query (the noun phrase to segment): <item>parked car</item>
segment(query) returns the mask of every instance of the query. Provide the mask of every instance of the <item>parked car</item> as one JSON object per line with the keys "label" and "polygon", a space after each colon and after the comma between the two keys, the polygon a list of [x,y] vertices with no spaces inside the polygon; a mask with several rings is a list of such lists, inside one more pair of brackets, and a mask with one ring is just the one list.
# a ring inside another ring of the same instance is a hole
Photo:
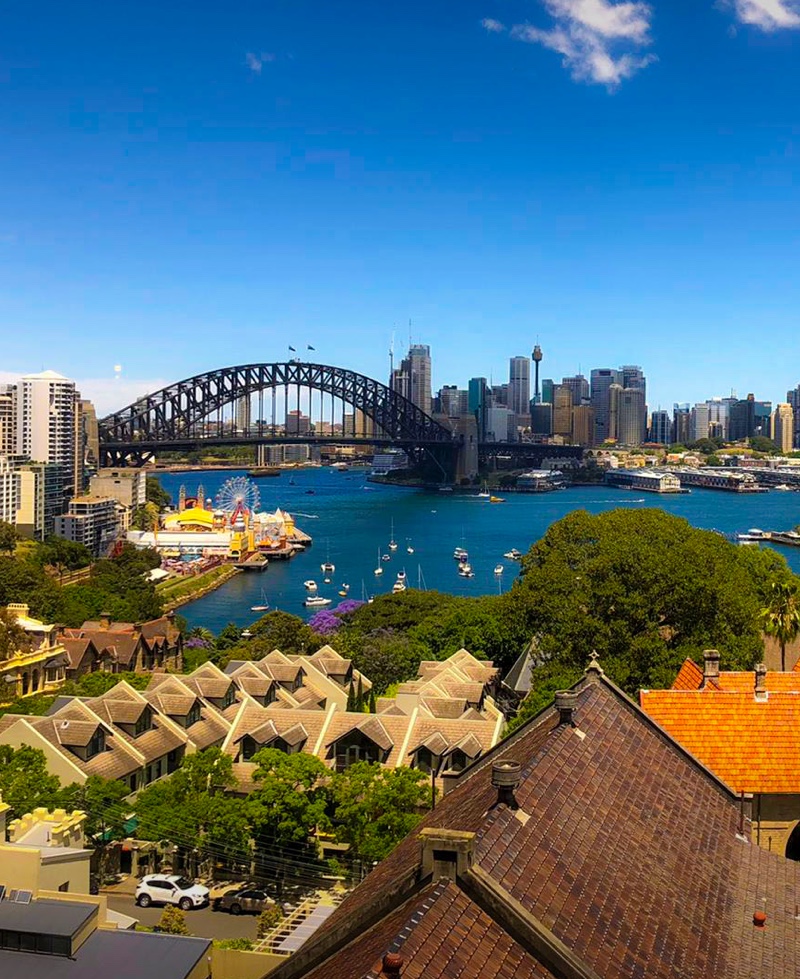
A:
{"label": "parked car", "polygon": [[259,914],[268,907],[274,904],[273,900],[269,898],[265,891],[257,888],[246,888],[230,891],[215,899],[213,907],[215,911],[225,910],[234,915],[245,913]]}
{"label": "parked car", "polygon": [[177,875],[155,874],[149,874],[142,878],[136,890],[135,895],[136,904],[141,907],[147,907],[152,904],[173,904],[185,911],[208,904],[209,900],[209,891],[207,887],[197,884],[191,879]]}

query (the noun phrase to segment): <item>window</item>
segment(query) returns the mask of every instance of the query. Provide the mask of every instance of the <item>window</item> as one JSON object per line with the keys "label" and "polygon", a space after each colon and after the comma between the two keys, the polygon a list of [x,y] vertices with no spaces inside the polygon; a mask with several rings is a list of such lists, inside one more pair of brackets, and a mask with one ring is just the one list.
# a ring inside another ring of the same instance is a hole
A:
{"label": "window", "polygon": [[201,715],[200,706],[198,702],[195,702],[188,714],[186,720],[186,726],[187,728],[200,721]]}
{"label": "window", "polygon": [[135,726],[134,736],[138,737],[147,731],[151,729],[151,713],[149,708],[146,708],[142,713]]}
{"label": "window", "polygon": [[69,890],[69,881],[66,881],[58,886],[58,891],[61,892],[68,892]]}
{"label": "window", "polygon": [[229,706],[234,703],[235,699],[235,688],[234,684],[231,684],[225,694],[222,705],[223,709]]}
{"label": "window", "polygon": [[381,761],[381,752],[375,744],[370,742],[364,743],[348,743],[340,742],[336,748],[336,769],[341,771],[358,762],[365,761],[373,763]]}
{"label": "window", "polygon": [[105,750],[105,735],[102,728],[98,726],[87,746],[87,759],[91,758]]}
{"label": "window", "polygon": [[422,747],[417,751],[416,768],[421,771],[428,774],[435,768],[438,767],[438,756],[436,756],[426,747]]}

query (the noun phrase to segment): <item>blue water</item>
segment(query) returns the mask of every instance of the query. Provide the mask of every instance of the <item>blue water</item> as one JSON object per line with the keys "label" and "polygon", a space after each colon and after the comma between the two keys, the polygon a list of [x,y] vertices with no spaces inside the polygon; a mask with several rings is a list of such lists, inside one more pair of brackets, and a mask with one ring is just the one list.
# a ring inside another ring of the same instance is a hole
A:
{"label": "blue water", "polygon": [[[305,616],[303,580],[316,579],[320,594],[338,601],[341,582],[349,582],[351,598],[390,592],[399,570],[406,570],[410,586],[417,586],[420,570],[425,587],[461,595],[495,594],[510,587],[519,567],[501,555],[514,547],[523,552],[545,533],[550,524],[579,507],[593,513],[615,508],[659,507],[689,520],[694,526],[730,534],[756,527],[773,530],[788,529],[800,524],[800,494],[776,492],[746,496],[698,489],[687,495],[665,496],[632,493],[603,487],[583,487],[536,495],[507,494],[505,504],[489,504],[489,500],[367,484],[364,470],[337,471],[327,468],[283,472],[280,477],[256,479],[263,509],[272,510],[279,506],[295,514],[298,526],[314,538],[314,545],[290,561],[272,562],[266,572],[239,574],[213,593],[179,609],[191,626],[202,625],[217,633],[230,620],[243,627],[258,617],[249,607],[261,603],[262,587],[270,606]],[[240,470],[162,475],[160,480],[176,502],[182,482],[192,497],[201,481],[207,496],[214,497],[227,478],[244,474]],[[452,554],[457,545],[468,549],[475,578],[460,578]],[[378,552],[388,553],[392,519],[398,547],[379,579],[372,574],[378,562]],[[800,548],[778,548],[795,572],[800,574]],[[324,585],[319,565],[328,558],[337,566],[330,585]],[[492,571],[498,562],[506,567],[499,580]],[[412,556],[405,550],[409,543],[415,548]]]}

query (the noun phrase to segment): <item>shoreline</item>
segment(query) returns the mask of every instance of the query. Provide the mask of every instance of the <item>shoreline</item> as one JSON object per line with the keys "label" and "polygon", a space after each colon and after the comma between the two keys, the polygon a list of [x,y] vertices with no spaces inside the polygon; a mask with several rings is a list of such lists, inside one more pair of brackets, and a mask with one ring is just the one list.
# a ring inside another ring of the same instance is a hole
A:
{"label": "shoreline", "polygon": [[[240,569],[232,565],[222,565],[222,573],[215,576],[213,580],[204,583],[196,590],[192,590],[171,600],[166,595],[164,602],[164,613],[174,610],[204,597],[217,589],[240,573]],[[188,585],[192,579],[190,578],[183,581],[179,581],[177,587],[181,585]],[[197,575],[198,580],[204,575]]]}

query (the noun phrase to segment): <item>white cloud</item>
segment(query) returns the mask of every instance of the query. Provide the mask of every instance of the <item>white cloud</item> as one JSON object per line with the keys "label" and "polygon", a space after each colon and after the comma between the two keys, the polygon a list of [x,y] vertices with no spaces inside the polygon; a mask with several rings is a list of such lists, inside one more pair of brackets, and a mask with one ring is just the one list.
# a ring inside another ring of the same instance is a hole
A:
{"label": "white cloud", "polygon": [[800,0],[734,0],[733,4],[736,15],[740,22],[758,27],[765,31],[771,32],[782,29],[800,28]]}
{"label": "white cloud", "polygon": [[[542,29],[529,24],[517,25],[510,31],[513,37],[526,43],[537,43],[561,54],[574,79],[606,85],[611,90],[656,59],[653,54],[643,54],[642,49],[650,45],[651,8],[645,2],[616,2],[612,0],[543,0],[544,6],[555,22],[551,29]],[[740,0],[740,2],[781,2],[781,0]]]}
{"label": "white cloud", "polygon": [[486,31],[493,33],[501,33],[505,31],[505,25],[501,22],[492,18],[485,18],[480,22]]}
{"label": "white cloud", "polygon": [[[74,379],[82,397],[93,401],[99,418],[125,407],[146,394],[155,392],[173,383],[162,378],[144,379],[132,379],[119,376],[107,378],[92,378]],[[0,370],[0,384],[14,384],[19,380],[20,374]]]}
{"label": "white cloud", "polygon": [[246,55],[246,65],[256,74],[261,74],[264,64],[275,61],[275,55],[267,52],[255,53],[249,51]]}

